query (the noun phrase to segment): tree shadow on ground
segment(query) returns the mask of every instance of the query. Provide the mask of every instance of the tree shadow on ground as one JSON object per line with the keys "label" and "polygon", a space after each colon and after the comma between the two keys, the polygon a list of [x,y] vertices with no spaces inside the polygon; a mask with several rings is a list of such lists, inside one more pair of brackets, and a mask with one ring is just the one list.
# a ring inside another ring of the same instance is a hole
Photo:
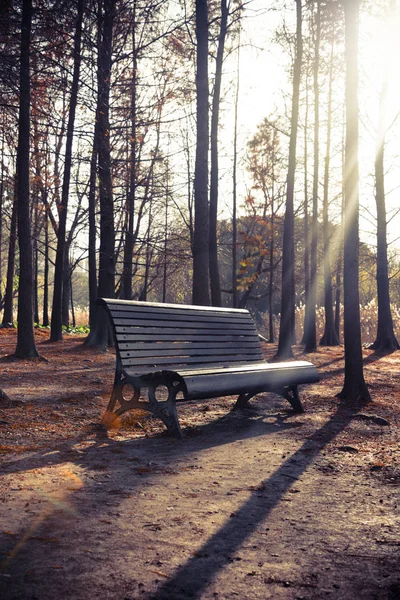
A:
{"label": "tree shadow on ground", "polygon": [[337,411],[327,423],[304,442],[298,450],[276,470],[274,474],[263,481],[261,485],[264,491],[261,498],[259,492],[253,492],[251,496],[225,525],[220,529],[197,551],[195,556],[189,559],[175,574],[172,578],[159,588],[157,592],[152,596],[152,600],[163,600],[181,598],[199,598],[205,589],[222,569],[231,561],[234,554],[246,540],[268,516],[273,509],[279,504],[285,494],[315,460],[319,454],[339,433],[345,429],[354,416],[354,412],[349,412],[347,406],[341,403]]}

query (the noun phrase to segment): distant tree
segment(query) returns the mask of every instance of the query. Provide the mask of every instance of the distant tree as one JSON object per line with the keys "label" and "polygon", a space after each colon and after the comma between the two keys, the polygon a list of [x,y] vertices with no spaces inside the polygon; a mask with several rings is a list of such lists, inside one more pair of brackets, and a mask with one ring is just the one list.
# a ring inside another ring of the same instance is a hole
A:
{"label": "distant tree", "polygon": [[359,0],[347,0],[343,1],[345,16],[346,97],[346,130],[345,175],[344,187],[345,195],[344,242],[344,329],[345,363],[344,386],[338,397],[350,403],[367,402],[371,399],[364,377],[361,338],[359,293],[359,177],[358,144],[359,113],[358,98],[358,36]]}
{"label": "distant tree", "polygon": [[[281,221],[279,217],[283,202],[283,187],[281,176],[284,166],[280,148],[279,131],[279,124],[266,119],[259,125],[256,133],[248,144],[249,169],[253,180],[253,190],[256,197],[260,197],[258,210],[256,201],[252,198],[252,206],[262,226],[262,238],[258,244],[259,248],[258,266],[256,270],[260,276],[263,272],[268,280],[267,286],[269,333],[268,342],[274,342],[274,333],[273,320],[275,281],[277,268],[280,263],[281,256],[276,247],[276,241],[279,235],[281,227]],[[254,277],[252,273],[253,286],[255,282]]]}
{"label": "distant tree", "polygon": [[32,16],[32,0],[23,0],[22,7],[21,38],[19,108],[17,162],[17,187],[18,209],[18,236],[20,255],[20,267],[18,305],[18,326],[17,343],[15,355],[20,358],[33,358],[38,356],[35,343],[33,324],[33,271],[32,248],[29,195],[29,153],[30,145],[29,141],[30,133],[30,51]]}
{"label": "distant tree", "polygon": [[218,180],[219,176],[218,161],[218,131],[221,88],[223,58],[228,21],[228,8],[226,0],[221,0],[221,8],[220,27],[217,50],[215,79],[212,102],[211,131],[211,162],[210,185],[210,200],[209,255],[211,304],[214,306],[221,306],[221,289],[218,262],[217,229],[218,207]]}
{"label": "distant tree", "polygon": [[323,200],[323,231],[324,241],[323,245],[324,251],[324,294],[325,324],[323,336],[320,341],[320,345],[326,346],[339,345],[339,337],[335,327],[333,307],[332,275],[331,268],[331,248],[329,230],[329,216],[328,211],[329,189],[330,165],[332,122],[332,99],[333,77],[334,51],[334,39],[332,36],[331,47],[331,51],[329,65],[329,80],[327,116],[327,134],[324,173]]}
{"label": "distant tree", "polygon": [[6,286],[4,298],[4,308],[2,322],[3,327],[12,326],[14,320],[13,316],[14,294],[14,283],[16,250],[17,232],[17,214],[18,204],[16,182],[14,184],[14,198],[12,208],[10,227],[8,251],[7,271],[6,278]]}
{"label": "distant tree", "polygon": [[[388,88],[388,76],[385,72],[380,99],[380,113],[376,145],[375,164],[375,195],[377,211],[377,277],[378,319],[376,339],[370,347],[375,350],[392,352],[400,348],[394,332],[391,310],[389,283],[389,275],[387,245],[387,219],[385,195],[385,173],[384,160],[385,138],[385,121],[386,99]],[[394,16],[395,1],[391,0],[390,17]]]}
{"label": "distant tree", "polygon": [[282,283],[280,327],[277,357],[282,358],[293,357],[292,344],[294,340],[295,310],[294,250],[294,187],[296,164],[296,154],[299,108],[299,96],[302,60],[303,49],[302,36],[302,7],[301,0],[296,0],[296,54],[293,73],[292,111],[287,182],[286,203],[283,236],[282,271]]}
{"label": "distant tree", "polygon": [[196,0],[196,32],[197,48],[196,52],[197,60],[196,83],[196,113],[197,119],[196,152],[194,190],[194,203],[195,209],[193,245],[193,279],[192,298],[193,304],[204,305],[210,305],[209,276],[209,220],[208,197],[208,155],[209,143],[208,74],[208,0]]}
{"label": "distant tree", "polygon": [[317,292],[317,266],[318,262],[317,257],[318,233],[318,202],[319,180],[319,137],[320,133],[319,104],[319,78],[321,23],[320,0],[316,0],[316,9],[314,26],[315,30],[313,76],[314,100],[314,158],[313,179],[312,202],[313,207],[311,233],[311,258],[310,285],[307,296],[306,309],[305,327],[303,340],[305,345],[304,352],[314,352],[317,346],[316,339],[316,314]]}
{"label": "distant tree", "polygon": [[[111,171],[110,126],[110,97],[114,19],[115,15],[116,0],[104,0],[102,12],[99,16],[102,29],[98,61],[98,172],[100,191],[100,235],[98,289],[98,297],[104,297],[113,298],[115,293],[115,236],[113,195]],[[113,344],[113,337],[107,316],[101,307],[97,307],[93,316],[93,326],[86,341],[86,345],[106,347]]]}
{"label": "distant tree", "polygon": [[50,341],[58,341],[62,339],[62,306],[63,284],[65,280],[65,270],[66,260],[65,256],[66,234],[66,229],[69,193],[72,161],[72,149],[79,84],[81,59],[81,49],[82,27],[84,0],[78,0],[77,5],[77,11],[74,41],[74,63],[69,108],[66,143],[63,178],[61,202],[59,208],[59,220],[56,257],[54,280],[54,288],[51,323],[51,330]]}

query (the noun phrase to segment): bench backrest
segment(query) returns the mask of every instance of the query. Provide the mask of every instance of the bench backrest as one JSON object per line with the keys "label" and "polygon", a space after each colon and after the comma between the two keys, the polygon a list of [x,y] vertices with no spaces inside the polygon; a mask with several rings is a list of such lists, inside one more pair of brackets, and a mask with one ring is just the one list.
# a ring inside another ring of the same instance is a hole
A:
{"label": "bench backrest", "polygon": [[249,363],[262,360],[263,355],[258,335],[252,318],[247,310],[168,304],[164,304],[108,299],[101,299],[96,302],[103,305],[110,316],[113,327],[117,354],[123,368],[138,374],[156,370],[173,370],[178,367],[200,368],[209,365],[231,365],[237,363]]}

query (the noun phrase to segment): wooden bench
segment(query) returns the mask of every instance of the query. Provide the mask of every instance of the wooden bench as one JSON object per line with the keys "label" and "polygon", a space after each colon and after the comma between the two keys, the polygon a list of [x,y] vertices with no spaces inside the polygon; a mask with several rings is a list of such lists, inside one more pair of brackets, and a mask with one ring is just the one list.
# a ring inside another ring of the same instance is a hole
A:
{"label": "wooden bench", "polygon": [[[108,423],[130,409],[146,409],[163,421],[170,433],[179,436],[181,432],[176,409],[176,400],[194,400],[233,395],[239,395],[235,407],[244,408],[251,397],[262,392],[274,392],[286,398],[296,412],[303,412],[297,389],[299,384],[316,382],[320,379],[316,367],[309,362],[301,361],[267,363],[264,359],[258,335],[252,318],[247,310],[154,303],[108,299],[100,299],[96,301],[107,310],[113,328],[116,348],[116,370],[113,390],[103,422]],[[142,390],[147,390],[147,400],[141,396]]]}

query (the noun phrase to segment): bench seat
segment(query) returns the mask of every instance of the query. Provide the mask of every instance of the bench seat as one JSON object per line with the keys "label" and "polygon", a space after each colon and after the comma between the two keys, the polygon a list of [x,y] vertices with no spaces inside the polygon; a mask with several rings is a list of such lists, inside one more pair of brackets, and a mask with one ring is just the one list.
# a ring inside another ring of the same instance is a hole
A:
{"label": "bench seat", "polygon": [[[108,299],[98,299],[98,303],[106,309],[113,328],[116,350],[116,371],[112,395],[103,421],[108,423],[131,408],[145,408],[163,420],[170,434],[181,435],[175,403],[180,400],[196,400],[234,395],[238,395],[236,407],[244,407],[252,396],[262,392],[274,392],[286,398],[294,410],[300,413],[303,409],[298,394],[298,385],[319,381],[319,375],[315,366],[307,361],[276,362],[268,363],[263,360],[263,354],[256,328],[249,312],[245,310],[153,303]],[[141,393],[146,388],[148,392],[148,400],[143,399]],[[163,398],[161,393],[162,387],[167,389],[167,399]]]}

